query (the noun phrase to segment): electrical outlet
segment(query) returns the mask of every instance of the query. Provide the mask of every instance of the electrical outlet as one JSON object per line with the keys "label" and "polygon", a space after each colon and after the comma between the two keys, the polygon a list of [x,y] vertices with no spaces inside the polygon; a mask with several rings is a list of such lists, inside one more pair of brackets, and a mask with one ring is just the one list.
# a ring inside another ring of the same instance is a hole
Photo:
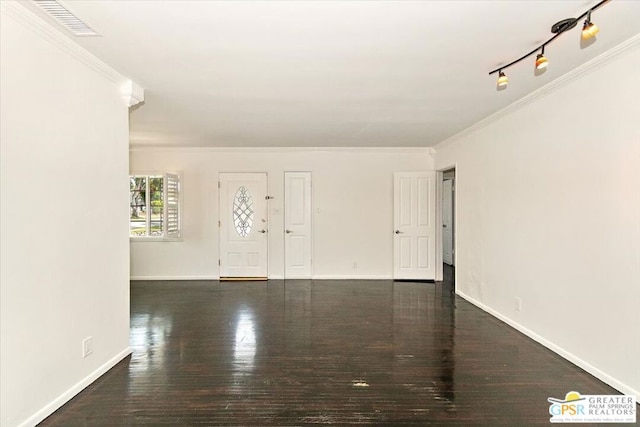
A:
{"label": "electrical outlet", "polygon": [[517,297],[516,297],[514,301],[514,307],[516,311],[521,311],[522,303],[521,299]]}
{"label": "electrical outlet", "polygon": [[82,354],[83,358],[85,358],[92,354],[93,350],[93,340],[91,336],[89,336],[82,341]]}
{"label": "electrical outlet", "polygon": [[357,269],[358,267],[358,262],[356,261],[354,261],[352,267],[353,269]]}

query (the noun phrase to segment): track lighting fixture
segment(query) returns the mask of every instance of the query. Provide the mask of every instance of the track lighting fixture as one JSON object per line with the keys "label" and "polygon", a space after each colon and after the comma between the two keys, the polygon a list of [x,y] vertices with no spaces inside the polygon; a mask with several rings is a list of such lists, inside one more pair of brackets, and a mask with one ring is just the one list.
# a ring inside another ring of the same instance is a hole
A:
{"label": "track lighting fixture", "polygon": [[591,11],[590,9],[587,15],[587,19],[584,22],[583,28],[582,31],[582,39],[587,40],[593,37],[599,32],[599,28],[593,23],[591,21]]}
{"label": "track lighting fixture", "polygon": [[519,58],[490,72],[489,75],[498,73],[498,87],[502,88],[507,85],[508,79],[503,70],[508,68],[535,54],[539,51],[536,57],[535,67],[538,71],[544,69],[548,66],[548,61],[544,54],[545,47],[566,31],[570,30],[575,27],[579,20],[586,17],[583,27],[582,34],[582,39],[587,40],[593,37],[599,32],[599,28],[591,22],[591,13],[606,3],[611,0],[601,0],[600,2],[576,18],[570,18],[564,19],[552,25],[551,32],[555,34],[548,40],[530,52]]}
{"label": "track lighting fixture", "polygon": [[499,75],[497,83],[498,88],[499,87],[506,87],[508,83],[508,77],[501,71],[499,71]]}
{"label": "track lighting fixture", "polygon": [[548,64],[548,60],[547,59],[544,55],[544,45],[543,45],[540,53],[537,55],[535,63],[535,67],[536,69],[541,70],[546,68]]}

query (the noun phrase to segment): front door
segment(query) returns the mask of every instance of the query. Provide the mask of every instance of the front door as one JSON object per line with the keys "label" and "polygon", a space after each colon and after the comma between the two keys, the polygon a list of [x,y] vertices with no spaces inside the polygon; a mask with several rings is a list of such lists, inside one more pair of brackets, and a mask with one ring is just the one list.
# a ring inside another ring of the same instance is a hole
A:
{"label": "front door", "polygon": [[285,279],[310,279],[312,274],[311,269],[311,251],[312,245],[311,234],[312,230],[311,223],[311,172],[285,172],[285,225]]}
{"label": "front door", "polygon": [[219,189],[220,275],[221,279],[266,279],[268,274],[268,258],[267,173],[219,173]]}
{"label": "front door", "polygon": [[407,280],[435,280],[435,182],[436,176],[435,172],[399,172],[394,174],[394,279]]}

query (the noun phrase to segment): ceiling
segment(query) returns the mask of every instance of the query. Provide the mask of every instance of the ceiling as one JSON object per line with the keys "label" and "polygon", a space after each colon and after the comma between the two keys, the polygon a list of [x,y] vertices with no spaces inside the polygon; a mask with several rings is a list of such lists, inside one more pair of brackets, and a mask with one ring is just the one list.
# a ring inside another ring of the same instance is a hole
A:
{"label": "ceiling", "polygon": [[532,57],[506,70],[510,83],[506,90],[496,90],[496,75],[488,76],[488,72],[529,52],[551,37],[550,26],[558,20],[579,15],[598,2],[577,0],[559,1],[139,1],[129,0],[85,1],[59,0],[65,6],[99,33],[101,37],[74,37],[78,43],[145,89],[145,103],[131,110],[131,146],[240,147],[431,147],[508,105],[638,33],[640,14],[640,1],[612,0],[593,13],[592,19],[601,29],[594,44],[581,46],[580,35],[581,23],[545,48],[550,65],[545,73],[535,76]]}

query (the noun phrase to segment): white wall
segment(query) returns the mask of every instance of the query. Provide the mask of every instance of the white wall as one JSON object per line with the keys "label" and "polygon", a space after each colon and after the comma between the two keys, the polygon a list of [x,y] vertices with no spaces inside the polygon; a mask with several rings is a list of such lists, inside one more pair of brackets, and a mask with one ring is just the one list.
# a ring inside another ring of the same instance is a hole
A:
{"label": "white wall", "polygon": [[[269,277],[282,278],[284,273],[283,194],[284,171],[312,171],[313,217],[313,273],[315,278],[347,277],[356,278],[391,278],[393,271],[393,171],[433,170],[432,159],[427,149],[320,149],[314,150],[292,149],[186,149],[142,149],[130,151],[131,172],[164,171],[181,171],[183,175],[183,242],[131,242],[131,274],[133,278],[217,278],[219,274],[218,265],[218,202],[217,181],[219,172],[268,172],[269,194],[275,198],[270,201],[269,249]],[[358,269],[352,268],[355,261]]]}
{"label": "white wall", "polygon": [[[79,60],[82,55],[55,36],[20,6],[3,1],[0,27],[1,55],[0,59],[1,185],[1,286],[0,423],[3,427],[34,425],[128,353],[129,301],[128,273],[129,247],[127,231],[128,211],[128,109],[116,83]],[[87,336],[93,336],[94,352],[87,359],[82,359],[81,342]]]}
{"label": "white wall", "polygon": [[[456,203],[457,292],[558,352],[623,392],[640,395],[640,201],[640,56],[638,38],[634,42],[586,65],[546,94],[498,116],[436,148],[436,169],[456,166]],[[515,298],[522,298],[522,311],[515,310]],[[572,390],[572,384],[566,383],[566,391]]]}

